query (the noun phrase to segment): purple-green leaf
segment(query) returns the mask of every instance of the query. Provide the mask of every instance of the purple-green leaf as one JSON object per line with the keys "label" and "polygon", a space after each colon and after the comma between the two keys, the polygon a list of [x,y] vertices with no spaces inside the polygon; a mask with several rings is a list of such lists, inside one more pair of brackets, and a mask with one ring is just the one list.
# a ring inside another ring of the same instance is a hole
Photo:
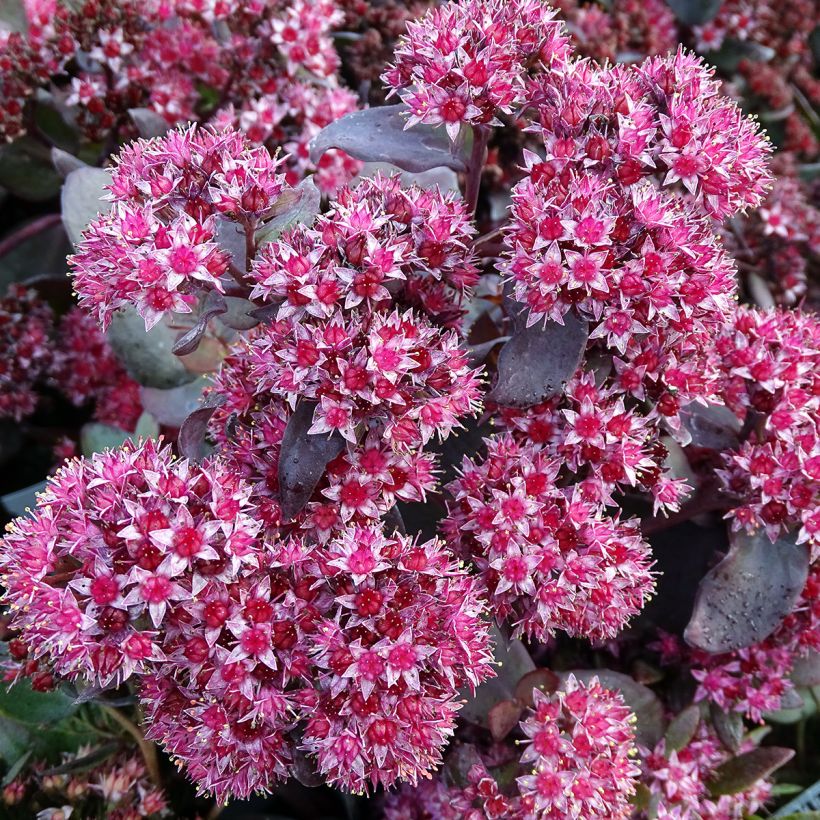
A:
{"label": "purple-green leaf", "polygon": [[564,316],[564,324],[540,321],[529,327],[519,326],[500,352],[497,366],[498,374],[497,381],[488,398],[502,406],[527,407],[535,405],[557,394],[576,371],[581,361],[588,339],[588,324],[571,313]]}
{"label": "purple-green leaf", "polygon": [[228,309],[225,299],[219,291],[212,290],[207,293],[194,326],[184,334],[177,339],[172,348],[174,355],[183,356],[192,353],[198,346],[207,329],[209,321],[216,316],[226,313]]}
{"label": "purple-green leaf", "polygon": [[700,582],[692,616],[684,634],[686,641],[692,646],[711,653],[724,653],[752,645],[771,635],[793,608],[806,582],[809,565],[808,549],[791,539],[783,537],[772,543],[764,533],[733,533],[729,554],[716,566]]}
{"label": "purple-green leaf", "polygon": [[333,122],[322,130],[310,143],[310,159],[316,163],[326,151],[333,148],[341,149],[355,158],[368,162],[389,162],[405,171],[420,172],[443,166],[451,168],[456,171],[465,171],[467,166],[464,150],[454,147],[444,129],[421,125],[406,130],[408,108],[402,104],[367,109],[350,113]]}
{"label": "purple-green leaf", "polygon": [[282,513],[285,520],[291,520],[303,510],[325,472],[328,463],[338,456],[346,444],[337,430],[330,434],[310,434],[316,402],[302,400],[287,424],[282,441],[278,470]]}
{"label": "purple-green leaf", "polygon": [[701,716],[700,707],[696,705],[691,705],[678,714],[669,724],[664,737],[666,754],[675,751],[679,751],[689,744],[693,738],[700,722]]}
{"label": "purple-green leaf", "polygon": [[777,747],[760,747],[728,760],[716,769],[709,785],[710,791],[713,796],[733,795],[747,790],[760,780],[767,777],[790,760],[796,754],[792,749]]}
{"label": "purple-green leaf", "polygon": [[489,728],[494,740],[498,742],[502,741],[517,724],[520,720],[524,709],[523,705],[517,700],[504,700],[495,704],[489,711],[487,716],[487,720]]}
{"label": "purple-green leaf", "polygon": [[201,407],[191,413],[183,423],[179,431],[177,443],[180,454],[184,457],[196,462],[200,461],[206,453],[207,449],[206,439],[209,422],[214,413],[225,401],[224,397],[212,394],[203,403]]}
{"label": "purple-green leaf", "polygon": [[726,749],[734,753],[738,753],[743,738],[744,726],[742,716],[737,712],[732,711],[728,712],[713,703],[710,707],[710,718],[713,726],[721,742]]}

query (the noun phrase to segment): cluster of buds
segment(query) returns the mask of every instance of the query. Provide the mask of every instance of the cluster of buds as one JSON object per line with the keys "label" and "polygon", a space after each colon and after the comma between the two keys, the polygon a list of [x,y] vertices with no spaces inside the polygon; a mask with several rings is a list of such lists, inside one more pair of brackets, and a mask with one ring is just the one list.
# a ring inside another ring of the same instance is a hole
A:
{"label": "cluster of buds", "polygon": [[[5,786],[0,799],[10,817],[17,817],[17,808],[25,810],[38,809],[37,820],[68,820],[72,817],[86,818],[103,816],[109,820],[155,820],[171,816],[165,794],[151,783],[142,761],[135,757],[116,756],[78,772],[63,774],[47,774],[45,764],[29,765],[24,772]],[[81,747],[77,752],[64,756],[62,767],[71,769],[73,764],[93,755],[96,751],[90,747]]]}
{"label": "cluster of buds", "polygon": [[645,57],[663,55],[675,50],[679,41],[679,32],[673,12],[663,0],[615,0],[606,6],[582,3],[577,0],[557,0],[555,6],[565,20],[574,45],[579,54],[601,61],[630,63]]}
{"label": "cluster of buds", "polygon": [[49,374],[49,381],[77,407],[93,403],[95,420],[130,432],[134,430],[142,411],[139,386],[127,373],[117,358],[94,318],[79,308],[73,307],[63,315],[57,326],[54,352]]}
{"label": "cluster of buds", "polygon": [[38,402],[38,389],[46,378],[53,359],[50,337],[53,327],[53,313],[49,306],[39,298],[36,292],[21,285],[12,285],[0,302],[0,418],[11,418],[18,421],[34,412]]}

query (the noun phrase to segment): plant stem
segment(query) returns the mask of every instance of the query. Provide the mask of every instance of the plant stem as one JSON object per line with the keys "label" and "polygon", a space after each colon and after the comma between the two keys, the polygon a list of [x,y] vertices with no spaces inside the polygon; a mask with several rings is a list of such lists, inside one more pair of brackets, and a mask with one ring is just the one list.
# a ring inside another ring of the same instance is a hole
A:
{"label": "plant stem", "polygon": [[465,199],[469,212],[474,213],[477,206],[483,168],[486,156],[488,140],[491,132],[489,127],[480,125],[475,127],[473,134],[473,145],[466,173]]}
{"label": "plant stem", "polygon": [[153,782],[157,785],[161,785],[161,778],[159,768],[159,763],[156,746],[152,743],[146,740],[140,729],[119,710],[108,706],[102,705],[102,710],[131,735],[138,745],[148,772]]}
{"label": "plant stem", "polygon": [[61,222],[61,214],[48,214],[37,219],[25,225],[0,241],[0,258],[9,253],[26,241],[41,232]]}

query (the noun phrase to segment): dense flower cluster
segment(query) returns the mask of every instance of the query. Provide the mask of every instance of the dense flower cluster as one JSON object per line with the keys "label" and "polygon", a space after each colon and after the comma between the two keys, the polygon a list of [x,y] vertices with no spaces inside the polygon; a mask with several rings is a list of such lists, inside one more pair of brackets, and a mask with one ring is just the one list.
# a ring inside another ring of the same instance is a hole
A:
{"label": "dense flower cluster", "polygon": [[36,292],[19,285],[12,285],[0,302],[0,419],[9,417],[18,420],[33,413],[38,403],[38,386],[45,378],[54,355],[49,342],[54,316],[48,305],[39,298]]}
{"label": "dense flower cluster", "polygon": [[634,794],[638,768],[631,759],[635,752],[634,716],[625,705],[620,694],[606,689],[595,678],[586,686],[570,675],[560,691],[551,697],[534,689],[534,712],[521,723],[529,743],[521,758],[522,763],[533,763],[534,772],[517,780],[522,799],[530,812],[546,819],[572,817],[610,817],[616,820],[628,818],[631,812],[630,796]]}
{"label": "dense flower cluster", "polygon": [[57,328],[55,349],[50,371],[50,381],[77,407],[94,402],[94,417],[97,421],[119,427],[127,431],[133,431],[142,412],[138,384],[129,377],[106,340],[94,317],[74,306],[61,319]]}
{"label": "dense flower cluster", "polygon": [[243,262],[233,263],[230,252],[219,243],[221,235],[238,235],[251,251],[255,248],[254,232],[274,212],[277,201],[286,189],[280,158],[272,157],[265,147],[253,147],[236,131],[215,132],[194,127],[170,132],[166,137],[136,141],[120,153],[110,187],[111,210],[91,223],[71,260],[81,307],[96,314],[105,329],[115,309],[134,304],[149,329],[169,312],[191,312],[205,290],[225,291],[223,276],[232,266],[240,278],[245,274]]}
{"label": "dense flower cluster", "polygon": [[799,530],[799,542],[808,542],[816,558],[820,535],[820,341],[820,324],[815,315],[798,311],[764,310],[738,307],[733,318],[715,344],[722,378],[720,394],[728,407],[748,426],[749,434],[739,449],[726,454],[726,467],[721,473],[728,491],[739,500],[739,505],[732,511],[733,527],[754,529],[762,526],[773,539],[788,529]]}
{"label": "dense flower cluster", "polygon": [[[52,0],[25,0],[29,26],[27,34],[13,34],[0,43],[0,90],[4,91],[0,115],[0,135],[13,140],[32,125],[31,105],[36,91],[57,77],[61,91],[54,90],[56,104],[64,107],[89,140],[137,134],[128,111],[145,108],[170,126],[192,120],[239,127],[256,143],[284,147],[291,156],[289,167],[294,180],[315,169],[308,159],[307,142],[330,121],[358,107],[356,97],[341,86],[338,79],[339,59],[329,34],[343,19],[334,0],[243,4],[238,2],[202,3],[185,0],[105,3],[87,0],[74,10]],[[329,192],[350,179],[360,165],[341,152],[329,152],[318,167],[317,182]]]}
{"label": "dense flower cluster", "polygon": [[606,6],[595,3],[584,4],[575,0],[558,0],[554,4],[566,21],[568,30],[579,53],[603,61],[629,63],[650,56],[662,55],[675,50],[679,41],[678,27],[670,7],[662,0],[615,0]]}
{"label": "dense flower cluster", "polygon": [[[664,739],[642,759],[642,782],[646,784],[658,807],[656,816],[665,820],[700,820],[705,817],[714,820],[741,820],[757,811],[771,796],[771,783],[761,779],[751,787],[730,795],[714,797],[710,794],[709,781],[717,767],[731,758],[731,753],[726,750],[712,728],[702,720],[694,737],[682,749],[667,751]],[[748,740],[743,743],[741,751],[746,753],[755,747],[755,742]]]}
{"label": "dense flower cluster", "polygon": [[[170,815],[165,794],[150,782],[143,762],[137,757],[119,756],[69,774],[45,774],[46,765],[36,764],[28,767],[3,788],[1,800],[12,817],[16,817],[15,808],[25,802],[26,809],[35,806],[39,809],[37,820],[67,820],[71,817],[87,818],[103,816],[110,820],[156,820]],[[75,753],[64,755],[63,766],[70,769],[74,763],[93,755],[97,751],[89,747],[82,747]]]}
{"label": "dense flower cluster", "polygon": [[[22,632],[30,659],[46,658],[58,675],[104,686],[138,676],[151,736],[188,765],[188,771],[201,787],[221,796],[249,794],[287,776],[297,754],[309,753],[326,779],[354,791],[400,779],[413,781],[439,763],[441,747],[453,730],[461,687],[476,685],[491,673],[489,642],[475,583],[436,541],[418,544],[405,537],[386,538],[374,529],[349,529],[320,549],[302,540],[267,545],[257,537],[260,527],[248,503],[249,488],[217,461],[194,467],[147,442],[67,464],[40,497],[35,517],[17,520],[3,542],[2,577],[14,628]],[[299,726],[299,740],[288,734]]]}
{"label": "dense flower cluster", "polygon": [[[189,621],[179,624],[180,649],[160,673],[146,681],[143,690],[152,739],[161,740],[171,753],[186,762],[192,778],[218,795],[246,795],[286,774],[292,757],[301,754],[283,731],[300,721],[300,748],[315,758],[319,771],[329,781],[347,790],[362,791],[379,784],[389,786],[398,779],[414,782],[438,764],[443,744],[453,730],[460,686],[474,686],[490,674],[487,632],[478,621],[482,611],[473,582],[435,541],[419,545],[404,537],[386,539],[377,530],[352,528],[320,549],[293,540],[270,555],[269,570],[252,583],[210,584]],[[193,686],[202,696],[190,699]]]}
{"label": "dense flower cluster", "polygon": [[84,679],[103,686],[143,672],[163,657],[160,628],[165,628],[177,602],[192,600],[210,574],[236,573],[243,562],[256,564],[254,547],[258,525],[249,515],[246,486],[218,464],[201,468],[174,461],[168,447],[159,449],[150,441],[138,447],[129,443],[124,448],[65,464],[38,499],[38,515],[17,520],[4,539],[0,559],[5,599],[34,659],[45,656],[60,676]]}
{"label": "dense flower cluster", "polygon": [[463,124],[480,125],[500,124],[498,114],[510,114],[530,101],[527,92],[528,69],[532,66],[548,67],[567,58],[569,49],[568,39],[550,7],[538,0],[490,1],[465,0],[434,7],[421,20],[408,23],[407,33],[396,46],[395,62],[384,75],[384,82],[398,93],[409,109],[408,126],[419,123],[444,126],[452,140],[456,140]]}
{"label": "dense flower cluster", "polygon": [[820,263],[820,210],[812,200],[811,187],[788,171],[777,178],[770,193],[760,208],[749,214],[740,227],[740,237],[730,232],[726,239],[738,258],[740,270],[748,276],[753,273],[764,280],[778,303],[791,306],[802,303],[809,295],[809,281],[817,279],[817,270]]}
{"label": "dense flower cluster", "polygon": [[596,678],[586,685],[569,674],[562,688],[550,696],[535,689],[533,709],[521,723],[526,745],[518,765],[522,771],[529,771],[516,779],[517,793],[502,792],[483,759],[470,767],[465,787],[448,786],[440,779],[413,789],[404,788],[385,802],[384,820],[420,820],[424,818],[457,818],[467,820],[528,820],[563,820],[570,817],[588,820],[625,820],[633,814],[630,798],[634,793],[640,769],[631,759],[636,754],[634,725],[635,717],[625,705],[621,694],[604,688]]}
{"label": "dense flower cluster", "polygon": [[558,629],[573,636],[599,640],[616,635],[633,615],[640,611],[654,588],[649,547],[642,539],[635,522],[623,522],[608,513],[599,502],[585,498],[579,485],[562,488],[557,481],[562,462],[535,444],[518,444],[508,435],[487,440],[487,457],[480,465],[465,457],[461,476],[446,488],[452,498],[443,528],[453,551],[473,561],[484,583],[495,617],[509,621],[516,632],[544,641]]}
{"label": "dense flower cluster", "polygon": [[345,450],[328,466],[326,478],[307,507],[305,525],[322,539],[343,524],[379,519],[399,500],[421,500],[434,485],[434,457],[420,450],[433,437],[444,437],[476,408],[480,383],[458,343],[462,296],[477,276],[469,246],[472,229],[460,202],[435,190],[400,189],[398,178],[377,177],[341,192],[337,203],[311,227],[299,226],[264,247],[253,264],[254,295],[279,304],[275,321],[257,329],[244,345],[237,346],[216,377],[215,392],[226,400],[214,417],[211,428],[226,455],[268,500],[260,505],[268,526],[279,525],[278,478],[279,445],[297,400],[312,409],[308,434],[342,436]]}

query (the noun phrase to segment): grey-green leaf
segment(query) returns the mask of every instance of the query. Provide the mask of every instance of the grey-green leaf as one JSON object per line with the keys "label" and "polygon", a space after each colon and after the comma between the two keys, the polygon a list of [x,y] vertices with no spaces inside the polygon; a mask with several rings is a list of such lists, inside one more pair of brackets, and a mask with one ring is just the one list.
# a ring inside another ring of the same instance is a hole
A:
{"label": "grey-green leaf", "polygon": [[62,188],[61,203],[63,223],[70,239],[75,246],[80,242],[83,230],[99,215],[108,211],[112,203],[103,200],[107,187],[111,182],[111,176],[108,171],[90,166],[83,166],[71,171],[66,178]]}
{"label": "grey-green leaf", "polygon": [[700,584],[692,616],[684,634],[686,640],[690,645],[711,653],[724,653],[755,644],[771,635],[793,608],[806,582],[809,565],[809,555],[805,546],[796,544],[793,538],[782,537],[773,544],[763,532],[751,533],[733,533],[730,550],[725,558],[704,577]]}
{"label": "grey-green leaf", "polygon": [[442,166],[458,171],[466,171],[466,157],[463,148],[455,148],[444,129],[421,125],[406,130],[408,107],[402,104],[367,109],[350,113],[328,125],[310,143],[310,158],[316,163],[327,150],[337,148],[358,159],[368,162],[389,162],[406,171],[419,172]]}

